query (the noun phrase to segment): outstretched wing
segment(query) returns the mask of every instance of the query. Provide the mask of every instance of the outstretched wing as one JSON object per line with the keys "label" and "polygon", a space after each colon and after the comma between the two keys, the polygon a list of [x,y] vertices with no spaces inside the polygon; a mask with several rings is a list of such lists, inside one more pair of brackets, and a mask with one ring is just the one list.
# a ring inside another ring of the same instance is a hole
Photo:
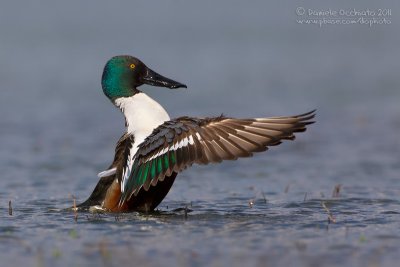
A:
{"label": "outstretched wing", "polygon": [[201,118],[181,117],[164,123],[158,127],[140,144],[136,153],[132,158],[133,162],[129,177],[123,177],[120,205],[133,195],[137,195],[140,190],[148,190],[150,186],[155,186],[158,181],[163,181],[165,177],[170,175],[174,172],[179,172],[195,163],[204,164],[226,160],[234,160],[240,157],[249,157],[254,152],[266,151],[268,147],[280,144],[282,140],[294,140],[294,132],[302,132],[306,130],[306,125],[313,123],[315,110],[301,115],[286,117],[278,117],[247,119],[226,118],[222,116],[213,118]]}

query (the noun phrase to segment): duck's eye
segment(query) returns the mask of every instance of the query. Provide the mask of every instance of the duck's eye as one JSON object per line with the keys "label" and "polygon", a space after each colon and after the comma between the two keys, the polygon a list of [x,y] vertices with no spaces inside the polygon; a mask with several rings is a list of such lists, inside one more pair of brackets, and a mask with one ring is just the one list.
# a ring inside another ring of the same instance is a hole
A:
{"label": "duck's eye", "polygon": [[133,69],[136,67],[135,64],[130,64],[130,68]]}

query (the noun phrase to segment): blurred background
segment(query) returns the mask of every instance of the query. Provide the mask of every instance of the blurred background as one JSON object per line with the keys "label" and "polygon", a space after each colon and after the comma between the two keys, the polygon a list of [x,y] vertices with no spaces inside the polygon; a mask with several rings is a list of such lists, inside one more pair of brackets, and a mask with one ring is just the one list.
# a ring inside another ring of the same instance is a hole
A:
{"label": "blurred background", "polygon": [[[8,200],[15,202],[15,212],[21,211],[19,220],[4,219],[0,226],[0,239],[6,239],[7,249],[1,254],[9,264],[26,264],[32,257],[45,265],[75,263],[71,260],[52,261],[55,251],[47,253],[45,248],[53,248],[53,234],[44,234],[50,215],[54,232],[75,230],[74,226],[64,226],[58,214],[46,214],[49,207],[62,208],[72,204],[71,193],[81,202],[89,195],[97,181],[96,174],[105,169],[112,159],[115,144],[124,129],[124,118],[102,93],[100,79],[104,65],[111,56],[123,54],[134,55],[160,74],[189,85],[187,90],[170,90],[145,86],[140,88],[159,101],[173,117],[185,115],[200,116],[224,115],[239,117],[251,117],[293,115],[317,108],[317,123],[293,143],[287,143],[253,159],[209,167],[196,167],[182,174],[166,200],[168,204],[184,201],[206,201],[199,210],[219,201],[226,202],[233,190],[246,201],[253,196],[248,187],[254,186],[276,201],[279,214],[289,201],[302,199],[306,191],[309,198],[330,195],[334,185],[342,183],[348,198],[387,199],[395,208],[383,205],[376,215],[383,210],[399,213],[400,133],[400,48],[399,19],[400,5],[398,1],[250,1],[203,1],[191,2],[180,0],[154,1],[46,1],[27,1],[22,5],[14,1],[1,1],[0,16],[0,164],[2,175],[0,186],[1,213],[6,213]],[[258,250],[251,246],[240,247],[241,239],[219,254],[217,247],[199,237],[192,248],[198,257],[183,258],[190,265],[215,263],[224,253],[242,259],[235,263],[264,264],[263,253],[279,244],[284,248],[271,254],[273,264],[296,262],[297,254],[283,260],[279,255],[292,246],[292,237],[301,234],[295,230],[291,235],[271,242],[254,241]],[[136,252],[144,259],[153,253],[160,256],[173,255],[168,262],[172,264],[181,263],[171,246],[150,249],[164,230],[147,238],[144,251]],[[341,18],[358,22],[348,25],[331,25],[320,22],[335,16],[316,12],[373,10],[374,15],[343,14]],[[398,231],[398,214],[396,218],[384,222],[386,236]],[[76,249],[93,240],[93,233],[86,229]],[[381,247],[379,243],[364,250],[355,245],[358,255],[367,255]],[[379,263],[390,266],[398,257],[395,251]],[[182,240],[172,238],[175,229],[172,225],[167,243],[176,244]],[[281,198],[280,194],[289,184],[294,195]],[[21,238],[32,250],[20,258],[27,247],[19,246]],[[216,226],[212,223],[198,230],[203,234]],[[321,249],[326,240],[317,238],[313,244]],[[257,256],[253,260],[240,257],[251,252]],[[360,210],[378,210],[358,203]],[[319,259],[331,249],[323,246]],[[228,205],[221,209],[222,215],[233,208]],[[84,265],[91,263],[78,256],[77,261]],[[219,242],[229,242],[230,231]],[[345,258],[345,263],[359,263],[353,258]],[[135,237],[136,225],[132,223],[131,234]],[[210,248],[196,250],[196,244]],[[107,223],[99,234],[107,233]],[[363,231],[355,233],[357,241]],[[336,253],[332,259],[329,263],[336,263]],[[36,251],[36,243],[44,250]],[[227,265],[223,259],[216,264]],[[61,243],[57,249],[65,251]],[[33,231],[27,232],[27,223]],[[260,233],[252,233],[255,239]],[[220,179],[208,176],[226,177]]]}

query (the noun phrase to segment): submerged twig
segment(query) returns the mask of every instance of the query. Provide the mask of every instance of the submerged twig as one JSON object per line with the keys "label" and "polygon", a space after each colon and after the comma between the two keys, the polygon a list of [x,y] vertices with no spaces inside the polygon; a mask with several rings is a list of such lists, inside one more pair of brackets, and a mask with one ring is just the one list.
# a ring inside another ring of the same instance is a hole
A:
{"label": "submerged twig", "polygon": [[341,190],[342,185],[341,184],[337,184],[334,188],[332,194],[332,198],[338,198]]}
{"label": "submerged twig", "polygon": [[78,216],[76,202],[76,198],[72,193],[71,196],[73,200],[73,205],[74,217],[74,221],[77,222]]}
{"label": "submerged twig", "polygon": [[8,211],[10,216],[14,215],[13,214],[13,212],[11,200],[9,200],[9,207]]}
{"label": "submerged twig", "polygon": [[326,205],[325,202],[321,202],[321,204],[325,211],[327,212],[328,216],[328,223],[333,222],[331,223],[336,223],[336,219],[334,217],[331,212]]}
{"label": "submerged twig", "polygon": [[184,211],[184,216],[186,220],[188,217],[188,207],[186,204]]}
{"label": "submerged twig", "polygon": [[284,193],[288,193],[289,192],[290,184],[287,184],[287,185],[284,190]]}
{"label": "submerged twig", "polygon": [[265,193],[262,191],[261,192],[262,196],[265,204],[267,204],[267,201]]}

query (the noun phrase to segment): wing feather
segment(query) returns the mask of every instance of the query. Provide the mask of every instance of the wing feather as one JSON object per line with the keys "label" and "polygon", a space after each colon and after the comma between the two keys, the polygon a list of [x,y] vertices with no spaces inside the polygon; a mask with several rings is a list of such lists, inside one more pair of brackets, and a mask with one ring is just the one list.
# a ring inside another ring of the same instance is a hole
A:
{"label": "wing feather", "polygon": [[222,116],[213,118],[198,118],[182,117],[166,122],[155,129],[152,134],[140,144],[136,153],[133,157],[126,150],[126,164],[122,177],[122,182],[124,189],[121,195],[120,206],[133,195],[137,195],[140,190],[147,190],[175,172],[180,172],[195,163],[200,164],[216,163],[225,160],[234,160],[240,157],[247,157],[252,156],[254,152],[266,151],[268,147],[280,144],[282,140],[294,140],[294,133],[305,131],[307,125],[315,123],[311,120],[315,117],[315,110],[304,114],[294,116],[248,119],[241,119],[227,118]]}

